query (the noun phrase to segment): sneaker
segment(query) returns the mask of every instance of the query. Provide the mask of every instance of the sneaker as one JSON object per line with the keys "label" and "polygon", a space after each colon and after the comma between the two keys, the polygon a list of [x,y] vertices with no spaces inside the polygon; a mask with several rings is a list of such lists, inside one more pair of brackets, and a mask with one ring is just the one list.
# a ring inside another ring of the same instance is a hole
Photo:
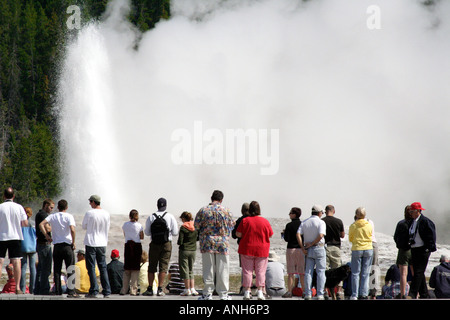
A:
{"label": "sneaker", "polygon": [[143,294],[143,296],[153,296],[153,290],[150,288],[148,288]]}
{"label": "sneaker", "polygon": [[251,291],[245,291],[244,294],[243,300],[251,300],[252,298],[252,296]]}
{"label": "sneaker", "polygon": [[69,293],[67,296],[67,298],[81,298],[81,296],[77,293]]}
{"label": "sneaker", "polygon": [[232,297],[227,294],[223,295],[220,299],[221,300],[232,300]]}
{"label": "sneaker", "polygon": [[319,295],[318,297],[317,295],[317,300],[325,300],[324,296],[323,295]]}
{"label": "sneaker", "polygon": [[199,294],[193,287],[191,290],[191,295],[195,296],[199,295]]}
{"label": "sneaker", "polygon": [[257,293],[257,299],[260,300],[265,300],[265,297],[262,291],[263,290],[258,290]]}
{"label": "sneaker", "polygon": [[89,293],[85,295],[85,298],[90,299],[96,299],[97,297],[97,295],[92,293]]}
{"label": "sneaker", "polygon": [[198,300],[213,300],[212,297],[212,295],[210,294],[205,294],[207,295],[203,295],[198,298]]}
{"label": "sneaker", "polygon": [[290,291],[286,292],[286,293],[282,295],[282,298],[292,298],[292,292],[288,292]]}
{"label": "sneaker", "polygon": [[357,300],[359,299],[355,296],[351,296],[350,299],[351,300]]}
{"label": "sneaker", "polygon": [[180,296],[190,296],[192,294],[190,289],[184,289],[183,292],[180,293]]}
{"label": "sneaker", "polygon": [[158,287],[157,292],[157,296],[165,296],[165,294],[162,288],[160,287]]}
{"label": "sneaker", "polygon": [[309,295],[306,295],[304,298],[304,300],[310,300],[313,298]]}

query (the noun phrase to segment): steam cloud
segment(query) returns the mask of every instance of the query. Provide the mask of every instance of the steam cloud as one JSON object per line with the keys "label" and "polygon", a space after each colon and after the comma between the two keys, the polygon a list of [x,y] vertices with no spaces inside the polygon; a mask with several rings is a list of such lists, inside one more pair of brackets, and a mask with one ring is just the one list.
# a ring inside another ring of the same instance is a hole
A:
{"label": "steam cloud", "polygon": [[[60,133],[66,197],[73,212],[83,213],[88,207],[87,199],[92,194],[102,195],[104,207],[113,213],[127,214],[133,207],[146,215],[156,210],[156,200],[162,196],[168,200],[168,210],[177,215],[186,210],[194,213],[207,202],[214,188],[225,193],[224,203],[239,217],[242,202],[259,200],[264,216],[287,218],[290,207],[299,206],[307,218],[314,203],[335,205],[337,214],[348,226],[353,220],[354,210],[361,205],[365,206],[378,231],[390,233],[402,217],[405,205],[420,200],[432,219],[441,220],[448,212],[449,181],[450,93],[448,89],[450,69],[450,1],[436,1],[434,5],[424,6],[420,1],[362,0],[298,0],[224,1],[172,0],[172,18],[158,23],[155,29],[141,34],[124,19],[130,8],[129,1],[117,0],[110,3],[103,20],[85,25],[66,49],[67,53],[63,62],[59,93]],[[261,175],[258,165],[177,165],[170,160],[174,144],[170,134],[181,128],[193,132],[195,121],[201,121],[205,129],[279,129],[279,169],[276,175]],[[366,11],[371,4],[380,7],[380,29],[369,30],[366,23],[370,16]]]}

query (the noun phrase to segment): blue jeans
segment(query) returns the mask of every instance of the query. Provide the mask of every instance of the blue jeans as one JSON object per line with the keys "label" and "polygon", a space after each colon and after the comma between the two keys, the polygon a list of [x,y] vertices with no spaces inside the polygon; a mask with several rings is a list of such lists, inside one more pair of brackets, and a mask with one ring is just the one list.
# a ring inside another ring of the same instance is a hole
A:
{"label": "blue jeans", "polygon": [[29,292],[31,293],[35,292],[34,291],[36,276],[36,259],[37,255],[36,252],[31,253],[27,253],[23,252],[23,256],[21,260],[21,271],[20,290],[25,293],[26,291],[26,275],[27,263],[29,263],[30,276],[29,287]]}
{"label": "blue jeans", "polygon": [[326,264],[326,252],[324,246],[314,246],[309,248],[308,249],[305,265],[305,296],[312,296],[311,291],[313,275],[314,271],[314,267],[316,268],[317,278],[317,286],[316,288],[317,292],[317,296],[323,296],[326,278],[325,276]]}
{"label": "blue jeans", "polygon": [[110,285],[107,271],[106,256],[106,247],[97,247],[85,246],[85,254],[86,266],[90,280],[90,285],[89,294],[93,295],[97,295],[99,291],[99,287],[97,281],[95,271],[95,267],[97,263],[100,274],[100,281],[103,289],[102,294],[106,296],[111,295],[111,289]]}
{"label": "blue jeans", "polygon": [[351,264],[351,272],[352,298],[356,298],[360,296],[368,296],[369,288],[370,271],[371,269],[373,254],[373,250],[372,249],[368,250],[358,250],[352,251]]}
{"label": "blue jeans", "polygon": [[35,283],[34,294],[41,295],[48,295],[50,292],[50,286],[49,277],[52,271],[52,263],[53,259],[52,254],[52,246],[49,244],[42,244],[38,243],[36,247],[38,258],[38,265],[36,271],[36,279]]}

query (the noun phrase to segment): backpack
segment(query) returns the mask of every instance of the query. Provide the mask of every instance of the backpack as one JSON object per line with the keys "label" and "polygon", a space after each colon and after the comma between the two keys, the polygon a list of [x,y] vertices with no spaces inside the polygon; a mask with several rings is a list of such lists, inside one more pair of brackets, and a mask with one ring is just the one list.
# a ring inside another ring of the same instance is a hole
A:
{"label": "backpack", "polygon": [[155,219],[152,223],[150,228],[152,241],[156,244],[163,244],[169,241],[169,231],[166,220],[164,218],[167,212],[165,212],[162,216],[155,213],[154,212]]}

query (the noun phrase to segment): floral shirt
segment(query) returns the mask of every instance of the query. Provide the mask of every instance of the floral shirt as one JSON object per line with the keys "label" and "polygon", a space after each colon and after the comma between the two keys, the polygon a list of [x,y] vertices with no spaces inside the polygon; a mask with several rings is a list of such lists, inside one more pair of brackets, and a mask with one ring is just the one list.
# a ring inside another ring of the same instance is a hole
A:
{"label": "floral shirt", "polygon": [[203,253],[217,253],[227,255],[229,254],[229,239],[235,223],[229,209],[218,203],[214,203],[200,209],[196,216],[194,223],[195,228],[197,229],[199,234],[200,252]]}

